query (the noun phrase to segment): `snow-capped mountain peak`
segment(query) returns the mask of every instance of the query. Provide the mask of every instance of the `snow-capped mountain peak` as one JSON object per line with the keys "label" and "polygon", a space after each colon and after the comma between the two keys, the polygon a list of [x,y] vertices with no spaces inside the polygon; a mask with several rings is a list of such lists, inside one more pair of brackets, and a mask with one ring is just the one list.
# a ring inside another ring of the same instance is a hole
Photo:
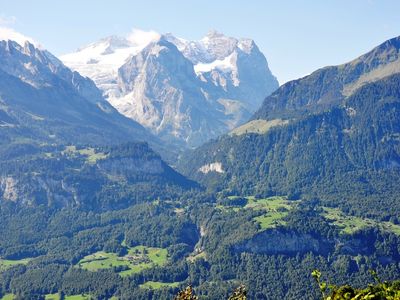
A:
{"label": "snow-capped mountain peak", "polygon": [[152,42],[160,39],[161,35],[153,31],[148,32],[139,30],[134,30],[125,37],[113,35],[102,39],[77,50],[76,52],[62,56],[62,60],[67,62],[96,64],[95,60],[102,64],[111,65],[115,68],[119,68],[130,55],[135,55]]}
{"label": "snow-capped mountain peak", "polygon": [[116,80],[118,74],[118,70],[126,61],[131,55],[136,55],[152,42],[159,39],[161,35],[153,31],[148,31],[134,30],[125,37],[121,37],[113,35],[102,39],[77,50],[76,52],[61,56],[61,60],[68,66],[81,74],[94,80],[99,88],[105,91],[105,96],[109,96],[118,94],[118,88]]}
{"label": "snow-capped mountain peak", "polygon": [[170,33],[161,35],[155,32],[145,32],[137,30],[125,37],[112,36],[91,44],[73,53],[60,57],[66,65],[93,79],[111,104],[121,113],[137,121],[159,136],[167,140],[191,146],[196,146],[207,140],[231,129],[247,119],[259,106],[264,98],[278,86],[277,80],[270,72],[265,58],[252,39],[239,39],[227,36],[216,31],[211,31],[200,40],[189,40],[177,37]]}
{"label": "snow-capped mountain peak", "polygon": [[197,63],[194,67],[196,74],[199,74],[212,71],[212,70],[217,69],[224,72],[231,71],[235,69],[235,58],[233,54],[231,54],[222,59],[217,59],[213,61],[210,63]]}
{"label": "snow-capped mountain peak", "polygon": [[48,51],[36,47],[28,41],[21,45],[15,41],[8,40],[4,41],[0,41],[0,70],[19,79],[35,88],[48,88],[56,86],[62,83],[77,91],[81,96],[105,110],[111,111],[115,110],[103,99],[102,94],[91,79],[82,77],[78,72],[72,71],[65,66],[62,62]]}

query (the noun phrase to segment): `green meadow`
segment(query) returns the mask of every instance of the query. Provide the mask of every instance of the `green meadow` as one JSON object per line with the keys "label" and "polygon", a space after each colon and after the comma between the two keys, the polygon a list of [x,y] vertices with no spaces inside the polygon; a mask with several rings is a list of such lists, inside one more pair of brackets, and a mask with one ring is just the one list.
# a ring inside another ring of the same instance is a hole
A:
{"label": "green meadow", "polygon": [[[218,205],[217,208],[224,211],[228,210],[239,211],[242,209],[250,209],[263,212],[262,214],[252,219],[260,225],[260,230],[262,231],[270,228],[274,228],[279,225],[284,225],[285,223],[283,219],[298,201],[290,201],[285,197],[277,196],[266,198],[261,199],[257,199],[253,196],[246,197],[248,203],[243,207],[225,205]],[[230,196],[229,199],[234,200],[238,196]]]}
{"label": "green meadow", "polygon": [[18,265],[24,264],[25,266],[31,259],[29,258],[24,258],[26,259],[14,260],[10,260],[0,259],[0,272],[5,270],[13,266]]}
{"label": "green meadow", "polygon": [[338,226],[343,234],[352,234],[364,228],[371,227],[378,228],[382,229],[386,231],[390,231],[400,236],[400,225],[397,225],[390,222],[378,222],[374,220],[366,218],[361,218],[356,216],[352,216],[344,214],[340,209],[336,208],[323,207],[324,213],[323,211],[323,216],[327,219],[331,221],[334,225]]}
{"label": "green meadow", "polygon": [[274,228],[280,225],[285,225],[285,221],[283,219],[287,216],[289,212],[293,207],[295,203],[294,201],[288,201],[286,197],[275,196],[275,197],[266,198],[262,199],[256,199],[253,197],[248,197],[248,204],[244,207],[248,209],[261,210],[266,212],[261,215],[254,218],[255,221],[258,222],[262,231],[270,228]]}
{"label": "green meadow", "polygon": [[89,295],[83,294],[79,295],[77,295],[65,296],[65,300],[88,300],[95,299]]}
{"label": "green meadow", "polygon": [[77,155],[78,154],[84,156],[86,156],[86,162],[89,164],[94,164],[99,160],[107,158],[107,154],[100,152],[96,152],[94,148],[91,148],[77,149],[76,146],[67,146],[64,151],[62,151],[63,154],[68,155],[73,157]]}
{"label": "green meadow", "polygon": [[182,283],[180,282],[175,282],[169,283],[150,281],[148,281],[141,285],[140,284],[140,288],[158,289],[165,288],[177,288]]}
{"label": "green meadow", "polygon": [[45,296],[45,300],[60,300],[60,295],[57,293],[53,294],[48,294]]}
{"label": "green meadow", "polygon": [[121,276],[128,276],[135,273],[138,273],[145,269],[151,268],[155,266],[161,266],[166,265],[168,253],[166,249],[141,246],[138,246],[130,248],[127,255],[121,257],[114,253],[109,253],[102,251],[86,256],[78,262],[77,267],[91,271],[95,271],[103,269],[122,267],[122,271],[118,271]]}

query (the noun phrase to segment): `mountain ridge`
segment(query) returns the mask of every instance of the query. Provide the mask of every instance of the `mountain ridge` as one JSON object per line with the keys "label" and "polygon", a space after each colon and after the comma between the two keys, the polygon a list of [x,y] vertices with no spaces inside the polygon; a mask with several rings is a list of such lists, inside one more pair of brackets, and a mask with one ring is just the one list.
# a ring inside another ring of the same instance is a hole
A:
{"label": "mountain ridge", "polygon": [[15,130],[22,133],[26,130],[27,138],[33,134],[27,132],[34,132],[38,141],[49,143],[58,142],[66,143],[70,142],[79,143],[102,143],[107,142],[112,143],[123,141],[127,139],[136,140],[147,140],[153,145],[161,146],[158,141],[139,124],[122,116],[103,98],[101,93],[90,79],[83,77],[67,68],[54,56],[46,50],[40,50],[28,42],[22,45],[12,41],[0,41],[0,73],[2,78],[0,92],[0,96],[2,100],[1,115],[5,118],[15,120],[13,126],[3,126],[2,135],[12,137]]}
{"label": "mountain ridge", "polygon": [[258,111],[253,115],[252,119],[294,118],[302,114],[307,113],[319,112],[339,104],[347,97],[353,93],[364,84],[378,80],[390,75],[400,72],[400,37],[395,37],[384,42],[370,51],[349,62],[335,66],[328,66],[317,70],[309,75],[299,79],[288,82],[271,95],[266,98]]}
{"label": "mountain ridge", "polygon": [[[113,37],[93,43],[79,51],[61,57],[65,64],[94,80],[110,103],[124,115],[137,121],[167,142],[176,143],[181,146],[193,147],[232,129],[249,118],[259,105],[264,97],[278,87],[278,82],[269,70],[267,61],[253,41],[249,39],[235,39],[215,32],[198,41],[190,41],[175,37],[171,34],[159,35],[150,32],[148,37],[140,39],[143,43],[131,41],[127,38]],[[162,74],[169,63],[159,53],[160,47],[169,51],[170,59],[183,68],[176,69],[158,82],[158,89],[152,89],[150,83],[140,79],[157,80],[157,74]],[[127,76],[127,65],[130,65],[131,76]],[[165,99],[165,90],[170,90],[169,98]],[[117,40],[116,46],[109,45],[111,40]],[[191,113],[192,109],[198,112],[196,117]],[[207,126],[207,122],[213,125]]]}

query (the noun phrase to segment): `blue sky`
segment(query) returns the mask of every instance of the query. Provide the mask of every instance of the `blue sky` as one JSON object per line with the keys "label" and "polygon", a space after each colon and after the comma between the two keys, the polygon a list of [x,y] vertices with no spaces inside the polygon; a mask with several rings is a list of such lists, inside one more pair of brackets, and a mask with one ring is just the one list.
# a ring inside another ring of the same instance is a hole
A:
{"label": "blue sky", "polygon": [[200,1],[184,0],[150,0],[142,1],[115,0],[111,1],[73,0],[64,1],[46,0],[25,1],[27,0],[0,0],[0,26],[10,27],[38,41],[46,48],[57,55],[64,54],[100,38],[113,34],[126,34],[133,28],[157,31],[161,33],[170,32],[187,39],[199,39],[212,28],[232,36],[253,38],[267,57],[271,69],[281,83],[303,76],[320,67],[346,62],[369,50],[387,39],[400,35],[400,0],[273,0],[204,0]]}

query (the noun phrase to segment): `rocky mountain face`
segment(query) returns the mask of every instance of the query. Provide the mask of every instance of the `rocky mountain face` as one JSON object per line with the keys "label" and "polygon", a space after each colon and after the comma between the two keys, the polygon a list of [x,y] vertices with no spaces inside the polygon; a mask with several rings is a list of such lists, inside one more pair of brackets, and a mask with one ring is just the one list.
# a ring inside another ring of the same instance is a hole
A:
{"label": "rocky mountain face", "polygon": [[[182,172],[211,187],[221,190],[228,190],[238,194],[258,194],[264,196],[280,194],[296,199],[300,197],[319,199],[330,205],[339,205],[346,211],[375,215],[390,215],[385,208],[378,204],[381,197],[385,197],[393,210],[400,211],[399,205],[397,205],[400,164],[399,138],[400,134],[400,68],[398,68],[398,38],[387,42],[365,55],[348,64],[319,70],[307,77],[285,84],[264,101],[264,105],[255,115],[256,120],[252,120],[244,127],[207,144],[186,155],[182,160],[180,165]],[[350,86],[343,82],[351,82],[360,86],[346,96]]]}
{"label": "rocky mountain face", "polygon": [[15,42],[10,41],[0,41],[1,69],[8,74],[18,78],[33,87],[38,89],[51,86],[58,80],[62,80],[75,88],[79,95],[96,104],[100,105],[105,102],[100,92],[90,79],[80,76],[77,72],[73,72],[63,65],[61,61],[47,51],[38,49],[32,44],[27,42],[22,46]]}
{"label": "rocky mountain face", "polygon": [[2,143],[8,144],[24,140],[49,143],[93,143],[97,144],[106,143],[115,143],[128,140],[147,140],[155,146],[158,140],[136,122],[121,115],[103,98],[102,94],[92,81],[65,67],[60,60],[47,51],[36,48],[28,42],[23,45],[10,41],[0,41],[0,120]]}
{"label": "rocky mountain face", "polygon": [[224,122],[226,118],[224,114],[216,110],[214,104],[207,100],[203,93],[190,61],[185,58],[178,50],[175,45],[161,38],[158,42],[152,43],[137,55],[130,58],[119,70],[118,80],[122,93],[126,96],[122,98],[111,98],[110,102],[123,114],[137,120],[144,126],[167,141],[172,140],[193,146],[208,139],[210,134],[214,136],[223,133]]}
{"label": "rocky mountain face", "polygon": [[279,229],[272,229],[260,232],[251,238],[234,246],[235,252],[244,252],[259,253],[273,255],[285,255],[290,254],[295,255],[300,253],[304,254],[312,252],[322,255],[328,255],[336,252],[342,255],[348,254],[355,255],[365,255],[377,252],[372,241],[377,238],[373,233],[368,236],[366,233],[360,233],[353,235],[343,235],[336,239],[329,239],[320,235],[309,233],[301,233],[291,230],[281,228]]}
{"label": "rocky mountain face", "polygon": [[326,253],[331,245],[327,239],[319,239],[309,234],[304,234],[293,232],[289,232],[274,230],[269,231],[265,231],[257,235],[241,244],[236,246],[235,250],[239,252],[246,252],[261,253],[274,254],[303,253],[312,252],[321,254]]}
{"label": "rocky mountain face", "polygon": [[175,37],[171,34],[161,35],[150,33],[140,38],[129,38],[110,37],[88,46],[73,53],[61,57],[64,63],[73,69],[94,80],[107,99],[120,113],[135,120],[169,143],[185,146],[193,147],[230,130],[247,120],[259,106],[265,97],[278,87],[278,82],[269,70],[266,59],[252,40],[230,38],[216,32],[210,32],[206,37],[198,41],[189,41]]}
{"label": "rocky mountain face", "polygon": [[270,71],[265,57],[252,39],[237,39],[229,37],[215,31],[211,31],[202,39],[198,41],[187,41],[175,38],[171,35],[167,35],[166,38],[177,46],[184,56],[194,64],[194,69],[199,78],[207,84],[207,92],[213,95],[214,98],[239,100],[240,104],[244,106],[247,111],[251,113],[257,109],[260,104],[259,99],[264,97],[265,93],[269,94],[278,87],[277,81]]}

